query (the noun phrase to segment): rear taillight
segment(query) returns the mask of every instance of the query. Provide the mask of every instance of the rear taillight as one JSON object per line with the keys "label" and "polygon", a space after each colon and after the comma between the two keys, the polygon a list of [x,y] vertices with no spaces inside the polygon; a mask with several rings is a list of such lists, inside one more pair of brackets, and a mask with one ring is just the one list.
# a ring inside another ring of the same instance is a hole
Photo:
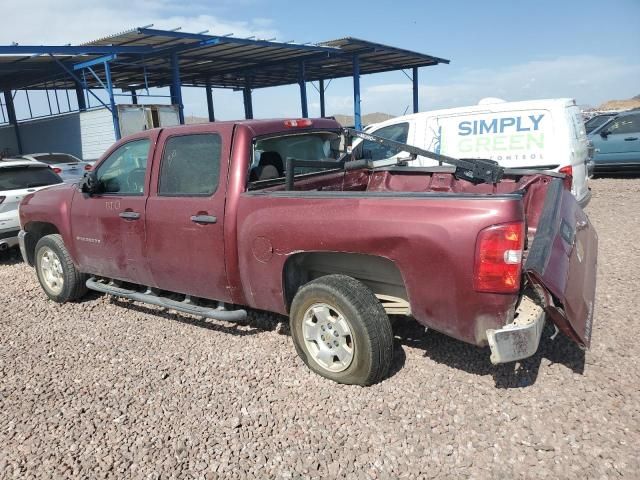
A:
{"label": "rear taillight", "polygon": [[564,185],[567,190],[571,190],[572,186],[573,176],[572,166],[568,165],[570,166],[566,166],[559,169],[559,172],[565,174],[565,178],[563,180]]}
{"label": "rear taillight", "polygon": [[476,291],[495,293],[517,293],[520,287],[522,264],[522,255],[524,246],[525,230],[523,222],[514,222],[492,226],[484,229],[479,233],[476,244],[474,278],[474,287]]}
{"label": "rear taillight", "polygon": [[88,164],[84,166],[84,170],[87,171],[91,171],[92,167],[92,165]]}
{"label": "rear taillight", "polygon": [[60,174],[62,171],[62,169],[55,167],[51,169],[57,174]]}

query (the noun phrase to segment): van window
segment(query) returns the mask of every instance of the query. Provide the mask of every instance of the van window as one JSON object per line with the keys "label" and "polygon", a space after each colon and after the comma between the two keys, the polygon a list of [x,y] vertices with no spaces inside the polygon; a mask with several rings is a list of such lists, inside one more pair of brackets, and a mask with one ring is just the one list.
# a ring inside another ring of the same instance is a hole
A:
{"label": "van window", "polygon": [[[408,138],[409,124],[405,122],[383,127],[377,130],[370,132],[371,134],[401,143],[406,143]],[[380,160],[392,157],[398,153],[397,150],[378,144],[374,142],[365,140],[362,144],[362,157],[373,160]]]}
{"label": "van window", "polygon": [[162,196],[210,196],[216,191],[219,183],[221,147],[221,137],[216,134],[192,134],[180,136],[170,137],[166,142],[161,163],[160,181],[158,193]]}

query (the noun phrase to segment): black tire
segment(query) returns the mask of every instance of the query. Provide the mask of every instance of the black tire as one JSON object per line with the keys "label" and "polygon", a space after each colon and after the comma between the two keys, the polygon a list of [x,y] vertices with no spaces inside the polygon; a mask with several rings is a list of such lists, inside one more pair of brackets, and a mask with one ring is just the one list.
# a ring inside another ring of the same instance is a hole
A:
{"label": "black tire", "polygon": [[[372,291],[360,281],[345,275],[328,275],[307,283],[298,291],[293,300],[290,313],[290,329],[295,348],[302,359],[309,368],[320,375],[339,383],[366,386],[379,382],[387,376],[393,357],[393,336],[390,321],[383,307]],[[329,370],[316,361],[310,348],[321,348],[317,342],[309,348],[304,338],[303,329],[306,314],[315,304],[325,304],[344,317],[350,329],[353,343],[353,355],[350,365],[342,371],[337,372]]]}
{"label": "black tire", "polygon": [[[82,297],[88,290],[86,286],[87,275],[79,272],[72,261],[68,251],[65,246],[61,236],[58,234],[51,234],[40,239],[36,245],[34,258],[37,275],[42,288],[49,298],[58,303],[63,303],[76,300]],[[62,271],[62,285],[60,291],[56,291],[52,290],[45,280],[42,265],[42,254],[46,251],[45,248],[51,251],[58,257]]]}

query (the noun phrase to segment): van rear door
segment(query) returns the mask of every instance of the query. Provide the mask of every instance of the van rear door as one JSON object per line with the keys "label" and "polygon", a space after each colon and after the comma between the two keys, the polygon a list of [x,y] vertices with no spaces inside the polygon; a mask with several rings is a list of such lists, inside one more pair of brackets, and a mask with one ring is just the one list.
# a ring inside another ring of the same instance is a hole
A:
{"label": "van rear door", "polygon": [[561,179],[556,178],[550,182],[546,194],[544,205],[524,268],[525,273],[533,283],[546,291],[546,312],[559,329],[581,346],[589,348],[590,344],[593,317],[596,281],[598,239],[594,228],[572,194],[564,188]]}

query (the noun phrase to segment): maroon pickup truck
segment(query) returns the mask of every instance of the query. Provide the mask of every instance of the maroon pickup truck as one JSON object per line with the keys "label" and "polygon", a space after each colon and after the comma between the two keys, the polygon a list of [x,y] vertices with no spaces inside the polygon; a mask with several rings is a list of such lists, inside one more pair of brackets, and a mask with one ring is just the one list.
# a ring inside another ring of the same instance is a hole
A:
{"label": "maroon pickup truck", "polygon": [[535,354],[546,318],[581,347],[589,347],[595,291],[597,235],[568,189],[563,174],[503,170],[495,181],[477,181],[449,166],[422,168],[357,160],[341,126],[331,119],[222,122],[151,130],[119,140],[97,163],[81,184],[53,186],[26,197],[20,207],[21,231],[19,237],[23,258],[34,267],[45,294],[58,303],[82,298],[87,288],[208,318],[240,321],[247,316],[243,306],[289,315],[292,340],[301,358],[314,372],[338,382],[367,385],[385,378],[392,360],[393,336],[389,315],[409,315],[423,325],[477,346],[490,345],[492,363],[515,361]]}

